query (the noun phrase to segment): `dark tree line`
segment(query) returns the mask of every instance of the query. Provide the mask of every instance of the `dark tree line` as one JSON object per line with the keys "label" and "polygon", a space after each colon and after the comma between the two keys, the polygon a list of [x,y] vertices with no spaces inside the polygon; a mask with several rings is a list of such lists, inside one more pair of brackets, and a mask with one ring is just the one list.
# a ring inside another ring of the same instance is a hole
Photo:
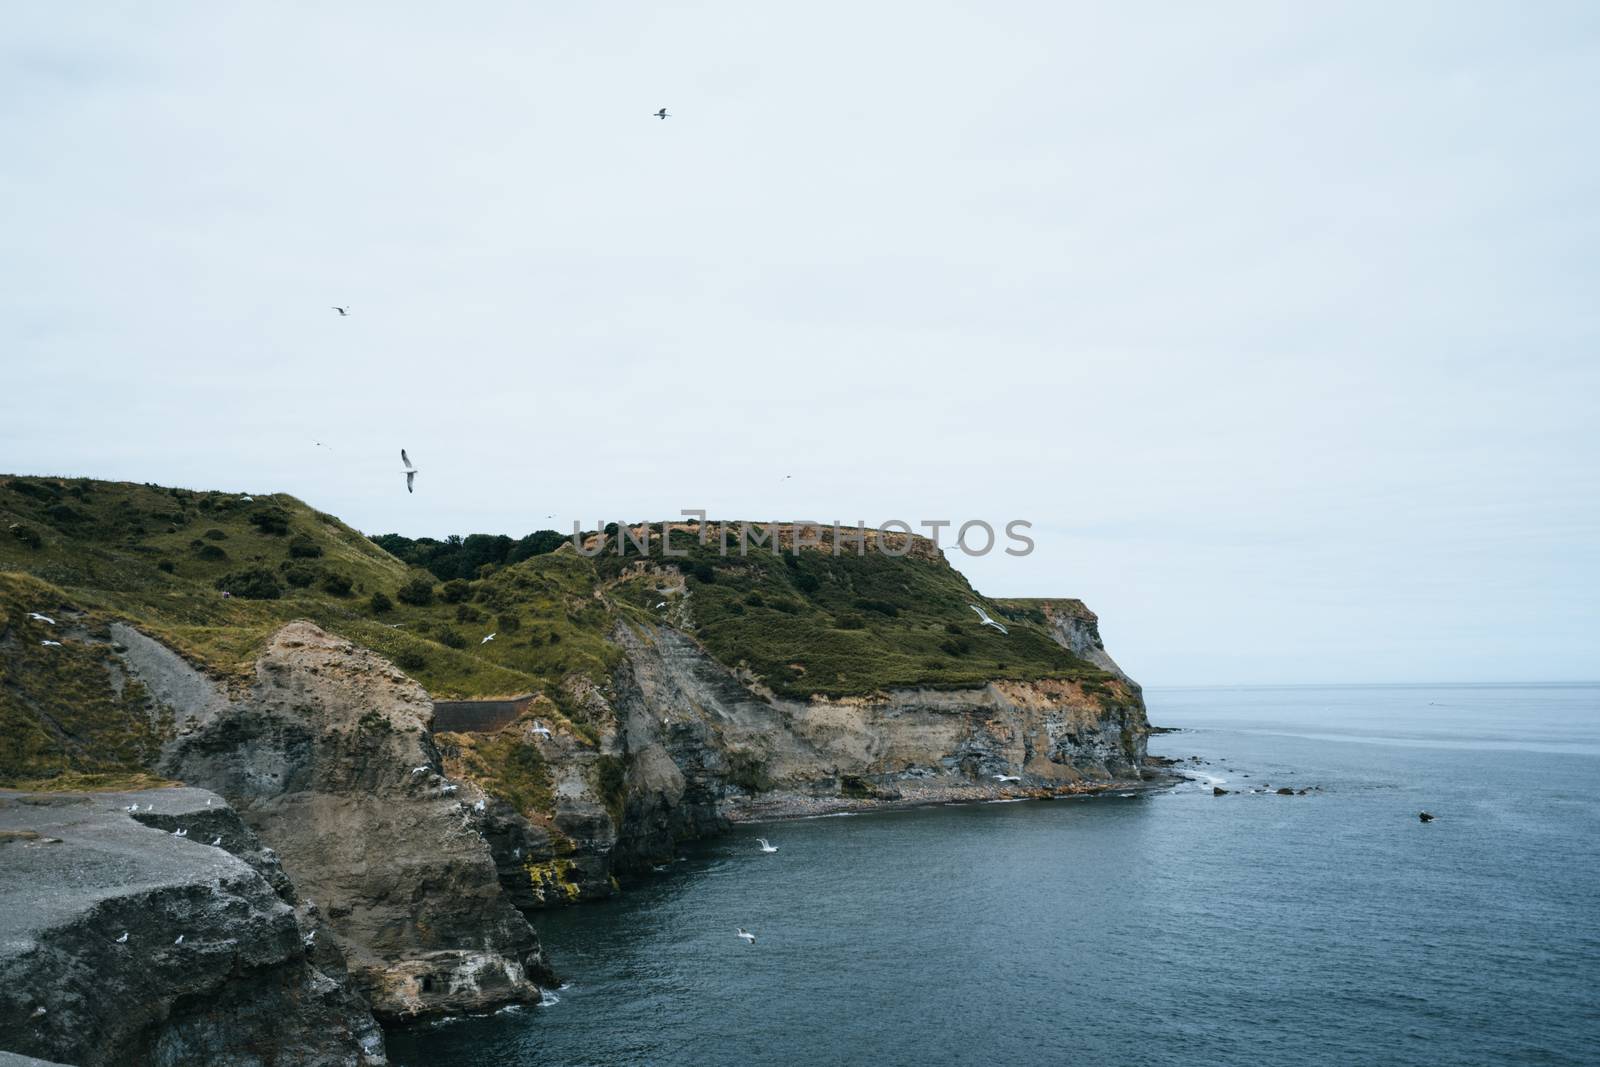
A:
{"label": "dark tree line", "polygon": [[555,550],[566,538],[552,530],[540,530],[518,539],[503,535],[473,534],[464,536],[452,535],[442,540],[427,538],[412,539],[394,533],[372,536],[372,541],[406,563],[426,569],[441,581],[479,578],[484,565],[505,566]]}

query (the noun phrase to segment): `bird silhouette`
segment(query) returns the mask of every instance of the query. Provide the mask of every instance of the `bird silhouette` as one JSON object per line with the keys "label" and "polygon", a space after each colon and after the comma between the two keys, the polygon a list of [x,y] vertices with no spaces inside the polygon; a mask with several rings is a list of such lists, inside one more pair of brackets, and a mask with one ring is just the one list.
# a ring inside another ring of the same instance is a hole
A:
{"label": "bird silhouette", "polygon": [[665,107],[663,107],[657,112],[653,116],[663,120],[669,115]]}
{"label": "bird silhouette", "polygon": [[982,608],[975,604],[972,604],[968,606],[976,612],[980,619],[981,625],[988,626],[993,628],[1004,634],[1008,633],[1007,629],[1002,625],[992,619]]}
{"label": "bird silhouette", "polygon": [[335,310],[342,318],[348,315],[348,307],[332,306],[331,310]]}
{"label": "bird silhouette", "polygon": [[408,493],[414,492],[413,484],[415,476],[419,471],[413,465],[409,459],[405,449],[403,447],[401,451],[402,460],[405,467],[406,485]]}

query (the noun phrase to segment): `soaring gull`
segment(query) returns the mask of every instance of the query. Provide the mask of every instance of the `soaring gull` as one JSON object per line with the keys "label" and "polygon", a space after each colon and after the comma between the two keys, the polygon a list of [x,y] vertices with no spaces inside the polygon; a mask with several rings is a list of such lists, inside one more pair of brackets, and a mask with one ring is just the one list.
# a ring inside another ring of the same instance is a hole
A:
{"label": "soaring gull", "polygon": [[756,936],[740,927],[736,927],[736,936],[741,939],[752,945],[756,942]]}
{"label": "soaring gull", "polygon": [[982,625],[992,627],[1003,634],[1009,633],[1004,626],[995,621],[979,606],[975,604],[970,604],[971,609],[975,611],[979,617]]}
{"label": "soaring gull", "polygon": [[669,116],[665,106],[654,113],[654,117],[663,120]]}
{"label": "soaring gull", "polygon": [[764,853],[776,853],[779,848],[770,844],[768,840],[764,838],[757,838],[760,846],[760,851]]}
{"label": "soaring gull", "polygon": [[401,451],[402,460],[406,469],[404,472],[406,477],[406,484],[408,492],[414,492],[413,485],[418,469],[414,467],[408,457],[404,447]]}

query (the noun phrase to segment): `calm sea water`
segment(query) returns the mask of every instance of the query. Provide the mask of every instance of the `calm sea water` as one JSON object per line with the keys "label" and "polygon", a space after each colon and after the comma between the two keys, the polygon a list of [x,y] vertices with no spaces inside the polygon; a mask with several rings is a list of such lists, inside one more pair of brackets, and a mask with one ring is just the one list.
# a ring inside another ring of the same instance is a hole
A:
{"label": "calm sea water", "polygon": [[[1321,786],[1312,796],[1212,795],[1209,783],[1132,799],[976,805],[770,824],[702,845],[658,878],[614,901],[540,916],[539,931],[569,986],[551,1006],[393,1033],[390,1056],[401,1065],[1014,1064],[1597,1064],[1600,1053],[1600,685],[1150,690],[1151,721],[1183,729],[1151,740],[1154,753],[1208,760],[1194,768],[1234,789]],[[757,833],[782,847],[776,856],[756,852]],[[734,938],[736,925],[759,935],[753,947]]]}

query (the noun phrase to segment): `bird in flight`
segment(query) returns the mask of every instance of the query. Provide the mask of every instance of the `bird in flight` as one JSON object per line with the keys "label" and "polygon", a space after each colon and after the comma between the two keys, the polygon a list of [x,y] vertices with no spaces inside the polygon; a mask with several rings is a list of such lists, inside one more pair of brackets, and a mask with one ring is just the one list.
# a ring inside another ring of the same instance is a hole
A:
{"label": "bird in flight", "polygon": [[346,317],[348,314],[348,307],[332,306],[331,309],[336,311],[341,317]]}
{"label": "bird in flight", "polygon": [[768,840],[764,838],[757,838],[760,847],[760,851],[764,853],[775,853],[779,851],[779,848],[770,844]]}
{"label": "bird in flight", "polygon": [[970,604],[971,609],[975,611],[979,617],[982,625],[988,626],[993,628],[1004,634],[1008,633],[1005,627],[992,619],[981,607],[975,604]]}
{"label": "bird in flight", "polygon": [[415,476],[418,472],[409,459],[404,448],[401,451],[402,460],[405,466],[406,485],[408,493],[414,492],[413,485]]}
{"label": "bird in flight", "polygon": [[654,117],[663,120],[670,116],[665,107],[664,107],[657,111],[659,112],[654,113]]}
{"label": "bird in flight", "polygon": [[549,738],[551,736],[551,732],[548,727],[541,723],[536,723],[532,729],[533,734]]}
{"label": "bird in flight", "polygon": [[496,636],[496,633],[490,633],[481,640],[480,644],[485,644],[494,640]]}
{"label": "bird in flight", "polygon": [[1020,776],[997,774],[992,776],[995,780],[1003,783],[1008,782],[1017,782],[1022,780]]}
{"label": "bird in flight", "polygon": [[184,942],[186,934],[180,934],[174,942],[174,945],[180,945]]}
{"label": "bird in flight", "polygon": [[756,936],[740,927],[736,927],[736,936],[741,939],[752,945],[756,942]]}
{"label": "bird in flight", "polygon": [[27,616],[31,619],[42,622],[48,625],[55,625],[55,620],[38,612],[29,612]]}
{"label": "bird in flight", "polygon": [[61,647],[63,643],[53,640],[42,640],[41,645],[45,647]]}
{"label": "bird in flight", "polygon": [[116,943],[122,944],[128,942],[129,935],[127,931],[125,931],[116,939]]}

